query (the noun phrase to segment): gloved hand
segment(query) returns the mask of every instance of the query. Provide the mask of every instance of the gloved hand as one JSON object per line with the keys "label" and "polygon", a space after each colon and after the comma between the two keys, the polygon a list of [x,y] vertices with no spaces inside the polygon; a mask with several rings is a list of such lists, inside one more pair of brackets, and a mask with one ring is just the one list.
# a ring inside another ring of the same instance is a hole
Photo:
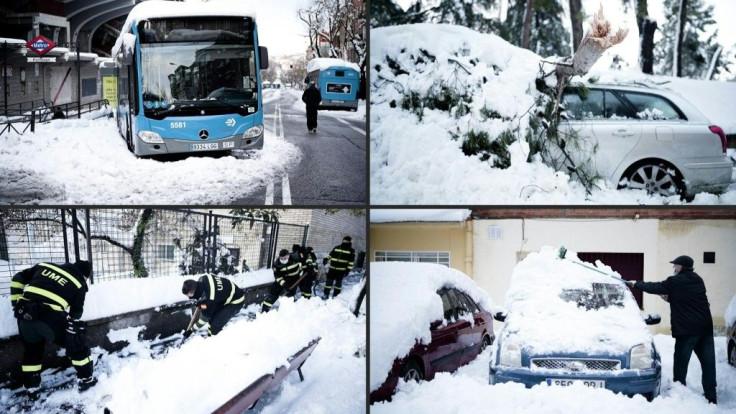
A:
{"label": "gloved hand", "polygon": [[328,263],[329,259],[327,258],[323,258],[322,264],[325,265]]}
{"label": "gloved hand", "polygon": [[183,334],[183,339],[186,339],[192,335],[193,331],[191,330],[185,330]]}

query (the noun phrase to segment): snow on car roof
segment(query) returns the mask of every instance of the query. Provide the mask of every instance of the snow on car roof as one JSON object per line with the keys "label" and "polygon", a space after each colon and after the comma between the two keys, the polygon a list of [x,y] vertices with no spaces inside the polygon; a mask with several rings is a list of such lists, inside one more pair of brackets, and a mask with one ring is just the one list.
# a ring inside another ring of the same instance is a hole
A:
{"label": "snow on car roof", "polygon": [[[617,354],[628,352],[634,345],[651,343],[651,335],[643,320],[637,304],[623,283],[573,262],[578,260],[575,253],[568,251],[565,259],[559,259],[557,249],[545,247],[539,252],[532,252],[515,267],[505,299],[508,313],[505,325],[499,337],[503,341],[514,341],[534,354],[580,352],[600,354]],[[598,261],[595,266],[586,264],[609,273],[613,270]],[[606,306],[593,306],[601,300],[616,303]]]}
{"label": "snow on car roof", "polygon": [[333,66],[338,67],[347,67],[355,70],[360,72],[360,69],[358,65],[354,63],[346,61],[342,59],[334,58],[314,58],[307,63],[307,72],[310,73],[314,71],[320,70],[324,70]]}
{"label": "snow on car roof", "polygon": [[121,31],[121,33],[112,49],[112,56],[115,56],[123,43],[124,35],[129,33],[132,24],[146,19],[172,17],[211,16],[239,16],[256,18],[255,10],[250,7],[246,6],[244,2],[233,0],[215,0],[207,2],[190,1],[186,2],[174,2],[167,0],[148,0],[138,4],[130,11]]}
{"label": "snow on car roof", "polygon": [[432,321],[443,319],[443,308],[441,298],[435,293],[444,286],[452,286],[467,293],[485,310],[490,311],[492,304],[487,293],[476,285],[469,277],[460,271],[436,264],[397,262],[371,262],[370,267],[370,358],[370,389],[374,390],[383,383],[395,359],[405,356],[418,340],[428,344],[431,340],[431,333],[429,327]]}
{"label": "snow on car roof", "polygon": [[730,326],[736,324],[736,296],[735,294],[728,306],[724,316],[725,316],[725,320],[726,326]]}

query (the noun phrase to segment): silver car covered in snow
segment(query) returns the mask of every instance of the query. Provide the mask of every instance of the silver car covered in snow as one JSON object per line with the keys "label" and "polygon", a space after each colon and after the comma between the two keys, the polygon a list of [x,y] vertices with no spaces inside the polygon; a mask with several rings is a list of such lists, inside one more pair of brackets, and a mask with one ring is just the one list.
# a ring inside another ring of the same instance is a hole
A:
{"label": "silver car covered in snow", "polygon": [[[640,85],[616,85],[594,84],[586,86],[585,91],[569,89],[563,95],[564,108],[563,119],[560,123],[560,137],[567,138],[566,151],[575,163],[591,176],[597,172],[601,177],[621,188],[642,189],[651,194],[691,196],[702,191],[720,193],[730,184],[733,164],[726,154],[726,136],[721,128],[713,124],[691,104],[678,94],[668,90]],[[558,163],[570,166],[560,151],[554,155]],[[576,133],[578,139],[570,138]]]}

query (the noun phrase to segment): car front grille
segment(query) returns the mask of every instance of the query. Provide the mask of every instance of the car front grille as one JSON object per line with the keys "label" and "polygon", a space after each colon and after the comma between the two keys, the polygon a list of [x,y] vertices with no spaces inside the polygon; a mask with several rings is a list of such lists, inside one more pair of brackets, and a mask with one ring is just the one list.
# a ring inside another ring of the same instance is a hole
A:
{"label": "car front grille", "polygon": [[575,372],[582,371],[614,371],[620,369],[620,360],[598,359],[580,359],[544,358],[534,358],[531,360],[533,369],[562,370]]}

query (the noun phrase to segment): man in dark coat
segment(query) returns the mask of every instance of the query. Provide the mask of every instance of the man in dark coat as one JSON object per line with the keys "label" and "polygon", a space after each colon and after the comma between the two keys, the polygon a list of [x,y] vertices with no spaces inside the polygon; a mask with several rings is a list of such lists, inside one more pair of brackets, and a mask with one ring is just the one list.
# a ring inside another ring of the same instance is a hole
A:
{"label": "man in dark coat", "polygon": [[304,92],[302,96],[302,100],[306,105],[307,121],[308,133],[316,133],[318,108],[322,98],[320,91],[316,86],[314,82],[310,78],[308,88]]}
{"label": "man in dark coat", "polygon": [[73,264],[39,263],[14,275],[11,282],[10,297],[24,350],[22,365],[22,380],[24,387],[33,393],[40,387],[43,355],[46,342],[53,342],[64,348],[77,373],[79,391],[84,391],[98,382],[93,375],[93,364],[90,358],[91,354],[86,339],[86,323],[79,321],[83,313],[85,298],[88,288],[87,281],[93,271],[89,261],[78,261]]}
{"label": "man in dark coat", "polygon": [[274,261],[272,269],[274,274],[275,281],[270,287],[267,295],[262,304],[262,312],[269,312],[278,298],[285,289],[287,297],[294,297],[296,290],[296,286],[294,286],[301,273],[301,266],[299,260],[286,249],[282,249],[279,253],[279,257]]}
{"label": "man in dark coat", "polygon": [[670,262],[674,265],[674,275],[661,282],[626,281],[628,285],[649,293],[663,295],[670,305],[672,334],[675,340],[673,376],[675,381],[686,384],[688,365],[692,352],[696,354],[701,364],[702,370],[702,385],[706,399],[713,404],[717,404],[716,387],[716,373],[712,318],[703,280],[693,269],[693,259],[688,256],[680,256]]}
{"label": "man in dark coat", "polygon": [[323,295],[323,299],[328,299],[334,285],[333,298],[341,293],[342,282],[344,277],[351,271],[354,265],[355,256],[355,252],[352,247],[352,240],[350,236],[345,236],[340,245],[334,247],[330,253],[323,259],[323,266],[330,262],[330,267],[326,279]]}
{"label": "man in dark coat", "polygon": [[208,332],[210,336],[216,335],[222,330],[226,323],[242,309],[245,297],[243,291],[234,283],[226,278],[215,275],[208,274],[195,281],[191,279],[185,281],[182,288],[182,293],[186,295],[191,299],[198,299],[197,306],[200,310],[199,318],[192,328],[184,332],[184,338],[188,337],[195,331],[209,323]]}

